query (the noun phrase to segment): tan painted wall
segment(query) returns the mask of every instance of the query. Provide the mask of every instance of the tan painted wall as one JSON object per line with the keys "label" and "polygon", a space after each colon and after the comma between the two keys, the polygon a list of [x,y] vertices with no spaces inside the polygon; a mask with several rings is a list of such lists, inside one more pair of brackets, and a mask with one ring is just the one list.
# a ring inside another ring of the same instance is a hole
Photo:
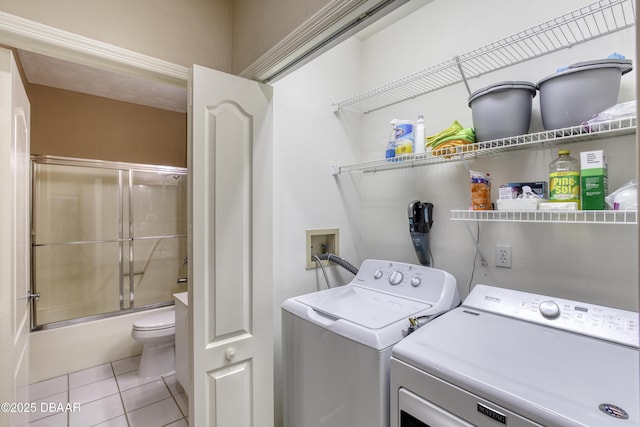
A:
{"label": "tan painted wall", "polygon": [[37,154],[173,166],[186,167],[186,114],[174,112],[38,85],[28,85],[27,89],[31,104],[32,117],[31,152]]}
{"label": "tan painted wall", "polygon": [[[194,63],[237,74],[242,71],[324,6],[330,0],[271,0],[261,1],[239,0],[184,0],[179,3],[153,0],[141,0],[134,2],[118,0],[99,5],[81,0],[62,0],[54,3],[44,0],[23,1],[19,0],[0,0],[0,10],[58,28],[185,66],[190,66]],[[29,92],[34,118],[32,126],[32,153],[72,157],[179,166],[186,166],[186,116],[178,114],[30,84]]]}
{"label": "tan painted wall", "polygon": [[39,0],[0,0],[0,10],[12,14],[64,30],[185,66],[189,66],[195,63],[223,71],[229,72],[231,61],[231,0],[182,0],[178,1],[162,0],[114,0],[101,2],[78,0],[61,0],[57,1]]}
{"label": "tan painted wall", "polygon": [[89,2],[82,0],[61,0],[53,2],[46,0],[0,0],[0,10],[64,30],[185,66],[197,64],[223,71],[238,74],[331,1],[325,0],[183,0],[178,2],[163,0],[116,0],[105,2]]}

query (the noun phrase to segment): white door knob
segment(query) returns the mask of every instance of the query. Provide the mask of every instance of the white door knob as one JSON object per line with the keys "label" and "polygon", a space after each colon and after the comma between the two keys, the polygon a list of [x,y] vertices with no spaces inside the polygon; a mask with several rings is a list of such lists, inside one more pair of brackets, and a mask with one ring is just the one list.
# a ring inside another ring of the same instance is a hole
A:
{"label": "white door knob", "polygon": [[236,349],[234,348],[228,348],[226,351],[225,355],[227,360],[230,361],[235,358],[236,354]]}

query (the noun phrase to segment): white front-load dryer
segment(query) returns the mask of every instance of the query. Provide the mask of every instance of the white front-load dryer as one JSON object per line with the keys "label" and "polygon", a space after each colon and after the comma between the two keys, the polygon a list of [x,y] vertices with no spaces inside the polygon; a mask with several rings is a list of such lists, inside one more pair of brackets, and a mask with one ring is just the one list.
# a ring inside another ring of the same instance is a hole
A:
{"label": "white front-load dryer", "polygon": [[404,263],[376,260],[366,260],[350,284],[288,299],[282,305],[283,361],[284,380],[283,415],[285,427],[387,427],[389,423],[389,368],[392,346],[402,340],[410,326],[410,319],[419,321],[435,317],[459,305],[460,301],[455,279],[452,275],[442,270]]}
{"label": "white front-load dryer", "polygon": [[639,341],[640,321],[638,313],[599,305],[485,285],[477,284],[459,307],[449,311],[426,325],[394,347],[391,362],[391,427],[432,427],[436,426],[469,427],[639,427],[640,423]]}

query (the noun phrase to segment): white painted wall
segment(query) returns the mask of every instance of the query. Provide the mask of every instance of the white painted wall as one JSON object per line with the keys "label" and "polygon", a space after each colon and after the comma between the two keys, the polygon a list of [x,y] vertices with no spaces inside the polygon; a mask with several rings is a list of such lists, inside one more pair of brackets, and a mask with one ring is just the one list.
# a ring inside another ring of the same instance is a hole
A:
{"label": "white painted wall", "polygon": [[[275,146],[274,173],[275,203],[274,227],[275,331],[280,332],[280,305],[286,298],[325,288],[321,271],[305,271],[305,229],[340,227],[340,254],[357,266],[367,257],[418,263],[408,234],[407,204],[414,199],[435,203],[434,222],[431,237],[435,266],[453,273],[463,298],[473,284],[484,283],[633,310],[638,310],[638,227],[627,225],[588,225],[505,223],[468,223],[449,220],[451,209],[467,209],[470,200],[468,174],[462,162],[367,174],[354,172],[332,177],[329,170],[332,163],[345,164],[383,158],[392,118],[415,119],[420,113],[425,116],[428,135],[441,131],[457,119],[466,127],[472,127],[467,91],[462,83],[367,115],[346,111],[334,114],[331,104],[500,39],[590,3],[586,0],[528,2],[523,0],[509,2],[460,0],[453,2],[436,1],[415,12],[393,26],[363,40],[349,40],[275,84]],[[502,80],[539,81],[560,66],[583,60],[603,58],[616,51],[635,61],[635,27],[610,36],[469,81],[472,91]],[[548,180],[548,165],[557,155],[557,146],[506,153],[469,162],[472,169],[491,173],[493,180],[492,200],[501,182]],[[636,137],[628,136],[612,139],[563,145],[577,157],[580,150],[605,149],[609,159],[609,184],[612,191],[636,176]],[[493,266],[495,244],[511,244],[514,267],[505,270]],[[635,71],[623,77],[619,102],[636,99]],[[482,268],[478,259],[474,264],[475,249],[467,227],[476,235],[479,226],[481,250],[491,264]],[[531,132],[542,130],[537,96],[534,100]],[[346,283],[353,277],[334,266],[332,272],[341,276],[334,283]],[[280,377],[280,336],[276,335],[276,378]]]}
{"label": "white painted wall", "polygon": [[[349,40],[274,85],[274,226],[274,323],[276,426],[281,424],[280,418],[281,358],[281,321],[280,304],[288,297],[323,289],[327,286],[320,269],[306,270],[306,229],[339,228],[340,242],[340,254],[358,267],[362,260],[361,233],[361,208],[359,202],[359,175],[337,180],[330,174],[330,165],[339,161],[356,162],[360,155],[360,146],[353,141],[360,141],[360,125],[362,118],[359,114],[340,113],[340,121],[332,111],[331,103],[347,96],[358,86],[360,65],[359,41]],[[332,286],[347,284],[354,275],[332,265],[327,271]]]}
{"label": "white painted wall", "polygon": [[[329,165],[382,158],[392,118],[413,119],[423,113],[427,123],[427,134],[437,133],[455,120],[472,127],[471,110],[467,106],[468,93],[462,83],[364,116],[344,110],[334,115],[331,103],[501,38],[589,3],[585,0],[564,2],[560,11],[552,0],[545,0],[547,7],[522,1],[506,4],[493,0],[494,5],[462,0],[451,19],[450,2],[435,2],[362,42],[352,39],[276,84],[276,133],[277,155],[275,162],[277,201],[275,254],[280,258],[276,263],[280,302],[289,295],[315,290],[323,277],[304,269],[304,229],[341,226],[341,254],[355,263],[373,256],[417,263],[407,232],[406,205],[415,198],[436,204],[432,243],[436,265],[455,274],[464,295],[471,275],[475,250],[464,223],[449,221],[449,209],[466,209],[469,203],[468,174],[462,162],[371,174],[356,172],[331,177]],[[618,226],[484,223],[480,225],[482,252],[492,261],[495,242],[513,245],[513,269],[477,268],[473,282],[482,281],[633,309],[637,308],[637,258],[635,226]],[[616,50],[635,62],[634,28],[469,81],[471,91],[501,80],[539,81],[560,66],[581,60],[603,58]],[[508,153],[469,162],[470,168],[492,173],[494,200],[500,183],[548,179],[548,164],[557,156],[557,146]],[[610,190],[616,189],[635,176],[635,136],[563,145],[575,154],[590,149],[605,149],[609,159]],[[619,102],[635,99],[635,70],[623,77]],[[511,19],[496,21],[497,6],[510,8],[504,13],[527,17],[520,25]],[[537,96],[534,101],[531,132],[542,130]],[[447,25],[469,22],[470,30],[454,32]],[[567,266],[565,252],[576,255],[577,261]],[[620,286],[603,286],[616,281]],[[464,38],[455,34],[474,34]]]}
{"label": "white painted wall", "polygon": [[[469,285],[480,282],[630,309],[637,309],[638,296],[636,226],[620,226],[501,223],[480,223],[480,247],[490,264],[487,268],[477,267],[472,281],[474,247],[465,224],[448,220],[450,209],[467,209],[469,202],[468,174],[462,162],[388,173],[370,174],[362,178],[361,190],[363,210],[363,245],[365,257],[391,258],[411,262],[417,262],[407,235],[405,207],[413,199],[431,201],[435,206],[433,233],[431,237],[436,265],[456,275],[462,296],[466,295]],[[452,18],[450,2],[435,2],[414,13],[396,25],[364,40],[362,50],[362,80],[368,84],[379,84],[448,59],[588,4],[586,0],[559,3],[548,0],[533,3],[524,1],[506,2],[487,2],[460,1]],[[363,159],[381,158],[388,132],[388,121],[392,118],[415,119],[419,113],[425,115],[428,136],[446,128],[456,119],[465,127],[472,127],[471,110],[467,106],[468,94],[464,85],[460,84],[366,115],[363,120],[362,144]],[[469,81],[471,91],[502,80],[523,80],[535,83],[553,72],[560,66],[584,60],[604,58],[616,51],[635,61],[635,28],[630,29]],[[506,182],[548,180],[548,165],[557,155],[557,146],[509,153],[468,162],[471,169],[491,173],[493,186],[492,199],[496,199],[499,185]],[[564,145],[577,158],[581,150],[604,149],[609,157],[609,184],[612,191],[636,176],[635,136],[614,139]],[[501,269],[493,266],[495,245],[499,243],[513,245],[513,269]],[[619,98],[620,102],[636,99],[635,71],[623,76]],[[379,52],[390,52],[394,46],[415,53],[402,58],[402,66],[381,56]],[[532,132],[543,130],[537,96],[533,104]],[[452,23],[468,23],[466,30],[451,31]],[[469,223],[475,234],[477,224]],[[455,34],[469,34],[461,38]]]}

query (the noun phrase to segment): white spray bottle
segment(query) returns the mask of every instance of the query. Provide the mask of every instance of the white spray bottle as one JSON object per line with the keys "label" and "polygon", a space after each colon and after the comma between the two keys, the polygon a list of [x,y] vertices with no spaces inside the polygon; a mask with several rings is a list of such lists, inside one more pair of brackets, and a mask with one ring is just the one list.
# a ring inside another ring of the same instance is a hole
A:
{"label": "white spray bottle", "polygon": [[414,143],[414,153],[419,154],[425,153],[425,123],[423,115],[419,115],[417,121],[416,120]]}
{"label": "white spray bottle", "polygon": [[391,135],[387,144],[385,155],[386,160],[391,161],[392,161],[395,156],[396,147],[395,136],[395,128],[397,123],[397,119],[393,119],[390,123],[392,126],[392,130]]}

